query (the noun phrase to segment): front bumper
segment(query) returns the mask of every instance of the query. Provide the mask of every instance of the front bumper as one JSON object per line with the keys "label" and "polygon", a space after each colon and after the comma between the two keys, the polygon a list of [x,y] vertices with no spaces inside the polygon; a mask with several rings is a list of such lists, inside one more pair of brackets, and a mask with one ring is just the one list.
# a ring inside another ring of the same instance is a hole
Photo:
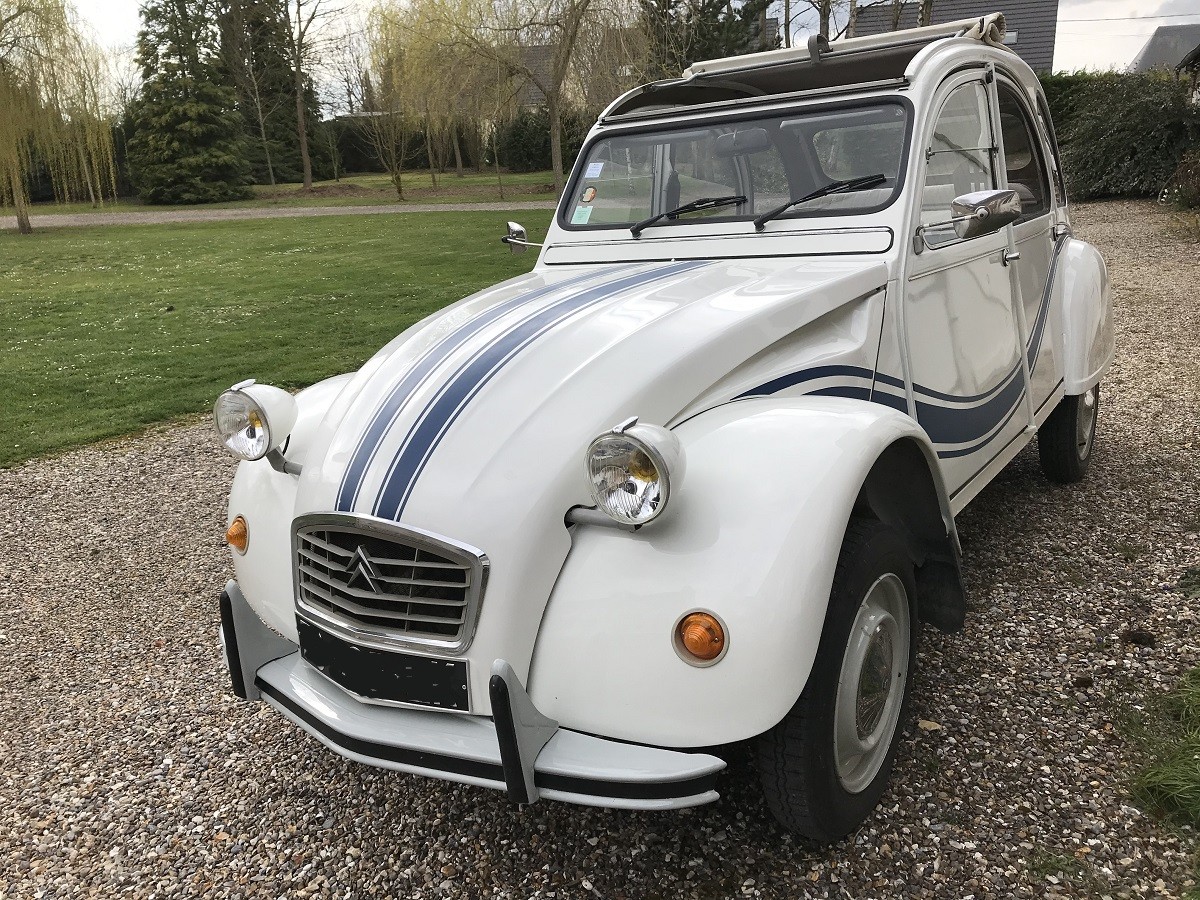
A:
{"label": "front bumper", "polygon": [[540,797],[585,805],[637,809],[673,809],[699,805],[718,800],[714,779],[726,763],[714,756],[619,742],[564,729],[535,710],[519,680],[504,661],[496,661],[491,682],[494,717],[384,706],[362,702],[305,662],[296,647],[268,628],[249,607],[235,582],[230,581],[221,596],[221,638],[235,693],[247,699],[262,699],[335,752],[357,762],[398,771],[503,790],[517,802],[532,802]]}

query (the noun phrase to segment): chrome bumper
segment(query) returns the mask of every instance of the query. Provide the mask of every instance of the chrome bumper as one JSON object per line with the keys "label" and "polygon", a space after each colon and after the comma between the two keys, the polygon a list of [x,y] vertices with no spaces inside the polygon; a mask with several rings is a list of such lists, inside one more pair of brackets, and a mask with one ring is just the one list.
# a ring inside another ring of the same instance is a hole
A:
{"label": "chrome bumper", "polygon": [[537,712],[510,666],[499,660],[494,667],[491,686],[494,717],[428,711],[363,703],[303,661],[297,647],[270,630],[252,611],[232,580],[221,595],[222,640],[236,693],[251,700],[261,698],[333,751],[357,762],[398,771],[503,790],[516,802],[532,802],[541,797],[584,805],[636,809],[673,809],[699,805],[718,800],[714,779],[726,763],[714,756],[618,742],[561,728]]}

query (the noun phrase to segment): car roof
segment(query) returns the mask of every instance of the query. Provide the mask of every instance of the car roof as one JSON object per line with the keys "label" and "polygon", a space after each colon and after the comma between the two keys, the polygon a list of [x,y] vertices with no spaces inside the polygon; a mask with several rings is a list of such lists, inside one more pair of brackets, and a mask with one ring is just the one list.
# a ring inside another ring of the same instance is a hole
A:
{"label": "car roof", "polygon": [[814,34],[805,46],[775,50],[695,63],[684,71],[681,78],[656,81],[631,90],[614,101],[599,118],[601,122],[642,115],[681,112],[683,108],[756,98],[764,99],[871,91],[908,84],[910,63],[934,42],[966,39],[1013,53],[1004,43],[1005,27],[1003,14],[995,13],[985,17],[830,42]]}

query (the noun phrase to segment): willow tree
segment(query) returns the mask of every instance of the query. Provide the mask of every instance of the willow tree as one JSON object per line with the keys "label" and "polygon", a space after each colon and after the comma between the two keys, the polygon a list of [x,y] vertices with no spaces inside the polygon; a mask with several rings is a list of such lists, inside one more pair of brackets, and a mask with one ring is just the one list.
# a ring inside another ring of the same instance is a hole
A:
{"label": "willow tree", "polygon": [[46,172],[59,202],[88,198],[93,204],[115,194],[115,174],[110,127],[101,111],[102,53],[82,32],[73,9],[63,0],[0,0],[0,200],[15,207],[19,232],[30,233],[28,181],[36,166]]}
{"label": "willow tree", "polygon": [[551,158],[556,190],[561,192],[564,184],[562,128],[575,52],[595,0],[424,0],[421,6],[439,27],[442,43],[495,62],[506,77],[518,79],[532,86],[541,95],[549,117]]}

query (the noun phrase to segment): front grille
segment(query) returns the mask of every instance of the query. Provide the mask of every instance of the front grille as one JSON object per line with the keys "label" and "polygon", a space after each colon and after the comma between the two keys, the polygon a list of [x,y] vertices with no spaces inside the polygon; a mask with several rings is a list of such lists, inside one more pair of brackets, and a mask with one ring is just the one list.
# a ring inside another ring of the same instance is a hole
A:
{"label": "front grille", "polygon": [[294,547],[296,598],[299,613],[310,621],[352,642],[385,648],[418,646],[456,653],[464,651],[471,640],[486,577],[487,560],[479,551],[418,530],[378,520],[344,515],[304,516],[296,522]]}

